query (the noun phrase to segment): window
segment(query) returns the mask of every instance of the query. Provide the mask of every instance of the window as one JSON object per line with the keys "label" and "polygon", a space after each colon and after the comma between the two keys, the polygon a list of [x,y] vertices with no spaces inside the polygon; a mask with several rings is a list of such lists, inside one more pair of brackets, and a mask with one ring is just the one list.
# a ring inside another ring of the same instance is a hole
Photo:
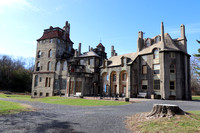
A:
{"label": "window", "polygon": [[116,74],[113,74],[113,81],[116,81]]}
{"label": "window", "polygon": [[142,88],[143,90],[147,90],[148,84],[148,80],[142,80]]}
{"label": "window", "polygon": [[124,73],[122,75],[122,80],[125,81],[126,81],[127,77],[127,75],[128,74]]}
{"label": "window", "polygon": [[67,61],[64,61],[63,68],[64,71],[67,70]]}
{"label": "window", "polygon": [[49,95],[49,93],[46,93],[46,97],[50,96]]}
{"label": "window", "polygon": [[69,46],[68,49],[69,53],[71,50],[71,46]]}
{"label": "window", "polygon": [[42,82],[42,77],[40,77],[40,82]]}
{"label": "window", "polygon": [[34,86],[38,86],[38,75],[36,75],[35,78],[35,82]]}
{"label": "window", "polygon": [[94,66],[94,59],[90,59],[90,65],[93,66]]}
{"label": "window", "polygon": [[122,89],[122,93],[126,93],[126,85],[123,85]]}
{"label": "window", "polygon": [[41,56],[41,51],[38,51],[38,58],[42,57]]}
{"label": "window", "polygon": [[170,58],[175,58],[175,52],[170,52]]}
{"label": "window", "polygon": [[155,43],[157,43],[161,41],[160,36],[157,36],[155,39]]}
{"label": "window", "polygon": [[56,71],[60,71],[60,61],[56,63]]}
{"label": "window", "polygon": [[53,39],[49,39],[49,43],[53,43]]}
{"label": "window", "polygon": [[34,92],[34,96],[37,96],[37,92]]}
{"label": "window", "polygon": [[43,40],[42,39],[42,43],[45,43],[47,41]]}
{"label": "window", "polygon": [[154,84],[153,85],[155,90],[160,90],[160,80],[154,80]]}
{"label": "window", "polygon": [[159,50],[157,49],[155,49],[153,53],[153,58],[155,59],[159,58]]}
{"label": "window", "polygon": [[143,65],[142,68],[142,74],[147,74],[147,65]]}
{"label": "window", "polygon": [[154,64],[153,66],[154,74],[160,74],[160,71],[159,73],[160,69],[160,64]]}
{"label": "window", "polygon": [[170,73],[175,73],[175,66],[176,65],[172,64],[170,66]]}
{"label": "window", "polygon": [[88,65],[90,65],[90,59],[88,57]]}
{"label": "window", "polygon": [[60,44],[60,39],[59,40],[58,38],[57,43]]}
{"label": "window", "polygon": [[170,90],[175,90],[175,81],[170,81]]}
{"label": "window", "polygon": [[80,65],[84,65],[84,59],[81,59],[80,61]]}
{"label": "window", "polygon": [[48,57],[52,57],[52,50],[50,49],[48,53]]}
{"label": "window", "polygon": [[46,77],[45,83],[45,87],[47,87],[48,83],[48,77]]}
{"label": "window", "polygon": [[40,68],[42,71],[43,67],[43,66],[41,66]]}
{"label": "window", "polygon": [[36,71],[40,71],[40,62],[37,62],[37,64]]}
{"label": "window", "polygon": [[40,92],[40,96],[43,96],[43,94],[44,93]]}
{"label": "window", "polygon": [[51,83],[51,78],[49,78],[49,83],[48,87],[50,87]]}
{"label": "window", "polygon": [[51,62],[49,61],[48,63],[47,70],[50,71],[51,71]]}
{"label": "window", "polygon": [[66,89],[66,79],[62,79],[62,89]]}
{"label": "window", "polygon": [[150,45],[150,39],[147,39],[145,43],[146,47],[149,47]]}

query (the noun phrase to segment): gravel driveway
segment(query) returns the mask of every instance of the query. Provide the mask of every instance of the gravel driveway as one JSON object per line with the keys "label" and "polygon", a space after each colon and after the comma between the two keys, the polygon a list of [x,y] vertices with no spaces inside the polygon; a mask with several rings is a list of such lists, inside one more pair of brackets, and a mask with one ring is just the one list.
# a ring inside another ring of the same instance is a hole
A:
{"label": "gravel driveway", "polygon": [[18,114],[8,115],[4,115],[0,116],[0,132],[7,133],[67,133],[100,133],[124,133],[129,132],[125,127],[124,121],[128,115],[130,116],[136,113],[145,112],[150,112],[154,103],[159,103],[172,104],[179,105],[182,109],[186,111],[191,110],[200,110],[200,102],[196,101],[172,101],[154,100],[144,101],[140,103],[134,103],[129,105],[115,106],[109,106],[87,107],[81,107],[61,105],[50,104],[44,103],[23,101],[15,100],[0,98],[0,100],[4,100],[17,102],[30,105],[37,109],[36,111],[32,112],[23,112]]}

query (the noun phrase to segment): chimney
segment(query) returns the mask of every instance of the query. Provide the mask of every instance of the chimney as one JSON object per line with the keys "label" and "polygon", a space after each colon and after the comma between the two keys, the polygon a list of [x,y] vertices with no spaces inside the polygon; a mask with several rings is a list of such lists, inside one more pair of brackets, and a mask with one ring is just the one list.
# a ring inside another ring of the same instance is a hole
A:
{"label": "chimney", "polygon": [[76,48],[74,57],[77,57],[78,53]]}
{"label": "chimney", "polygon": [[161,24],[161,43],[162,41],[161,49],[163,50],[165,48],[164,35],[164,25],[162,21]]}
{"label": "chimney", "polygon": [[90,51],[90,44],[89,46],[89,53]]}
{"label": "chimney", "polygon": [[82,55],[81,54],[81,43],[79,43],[78,52],[78,56]]}
{"label": "chimney", "polygon": [[138,43],[138,49],[137,50],[138,52],[142,50],[143,46],[143,41],[144,43],[143,37],[143,33],[144,32],[140,31],[138,33],[137,45]]}
{"label": "chimney", "polygon": [[114,45],[112,45],[111,48],[111,57],[114,56]]}
{"label": "chimney", "polygon": [[181,24],[181,38],[185,39],[185,25]]}

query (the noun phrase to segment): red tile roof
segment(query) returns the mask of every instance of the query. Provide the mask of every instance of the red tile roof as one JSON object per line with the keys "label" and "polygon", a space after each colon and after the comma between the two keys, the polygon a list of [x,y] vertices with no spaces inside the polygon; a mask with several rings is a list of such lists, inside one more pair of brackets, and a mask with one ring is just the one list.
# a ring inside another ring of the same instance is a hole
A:
{"label": "red tile roof", "polygon": [[[62,31],[58,29],[53,29],[55,30],[45,30],[42,37],[37,40],[38,41],[46,39],[56,38],[63,39],[64,31]],[[66,34],[66,41],[73,43],[70,39],[69,36],[69,34]]]}

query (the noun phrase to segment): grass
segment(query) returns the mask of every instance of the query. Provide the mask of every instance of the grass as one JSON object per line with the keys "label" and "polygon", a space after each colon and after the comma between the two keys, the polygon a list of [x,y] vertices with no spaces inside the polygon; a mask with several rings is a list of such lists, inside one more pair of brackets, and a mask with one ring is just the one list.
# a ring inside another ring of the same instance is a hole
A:
{"label": "grass", "polygon": [[126,127],[130,129],[131,131],[136,132],[155,133],[161,133],[159,132],[166,133],[170,132],[173,133],[195,133],[200,132],[200,111],[189,111],[190,114],[186,115],[178,115],[174,117],[170,118],[165,117],[163,118],[146,118],[146,116],[144,116],[148,113],[137,114],[127,119],[126,123]]}
{"label": "grass", "polygon": [[192,96],[192,100],[200,100],[200,96]]}
{"label": "grass", "polygon": [[18,103],[7,101],[1,101],[0,99],[0,115],[3,114],[10,114],[17,113],[30,110],[30,107],[28,107],[24,105]]}
{"label": "grass", "polygon": [[114,101],[98,100],[90,100],[86,99],[72,98],[67,98],[55,96],[51,97],[47,97],[35,99],[31,99],[31,97],[26,95],[14,95],[0,94],[0,98],[7,98],[20,100],[31,101],[46,103],[55,104],[69,105],[76,106],[116,106],[130,104],[130,103],[122,101]]}

